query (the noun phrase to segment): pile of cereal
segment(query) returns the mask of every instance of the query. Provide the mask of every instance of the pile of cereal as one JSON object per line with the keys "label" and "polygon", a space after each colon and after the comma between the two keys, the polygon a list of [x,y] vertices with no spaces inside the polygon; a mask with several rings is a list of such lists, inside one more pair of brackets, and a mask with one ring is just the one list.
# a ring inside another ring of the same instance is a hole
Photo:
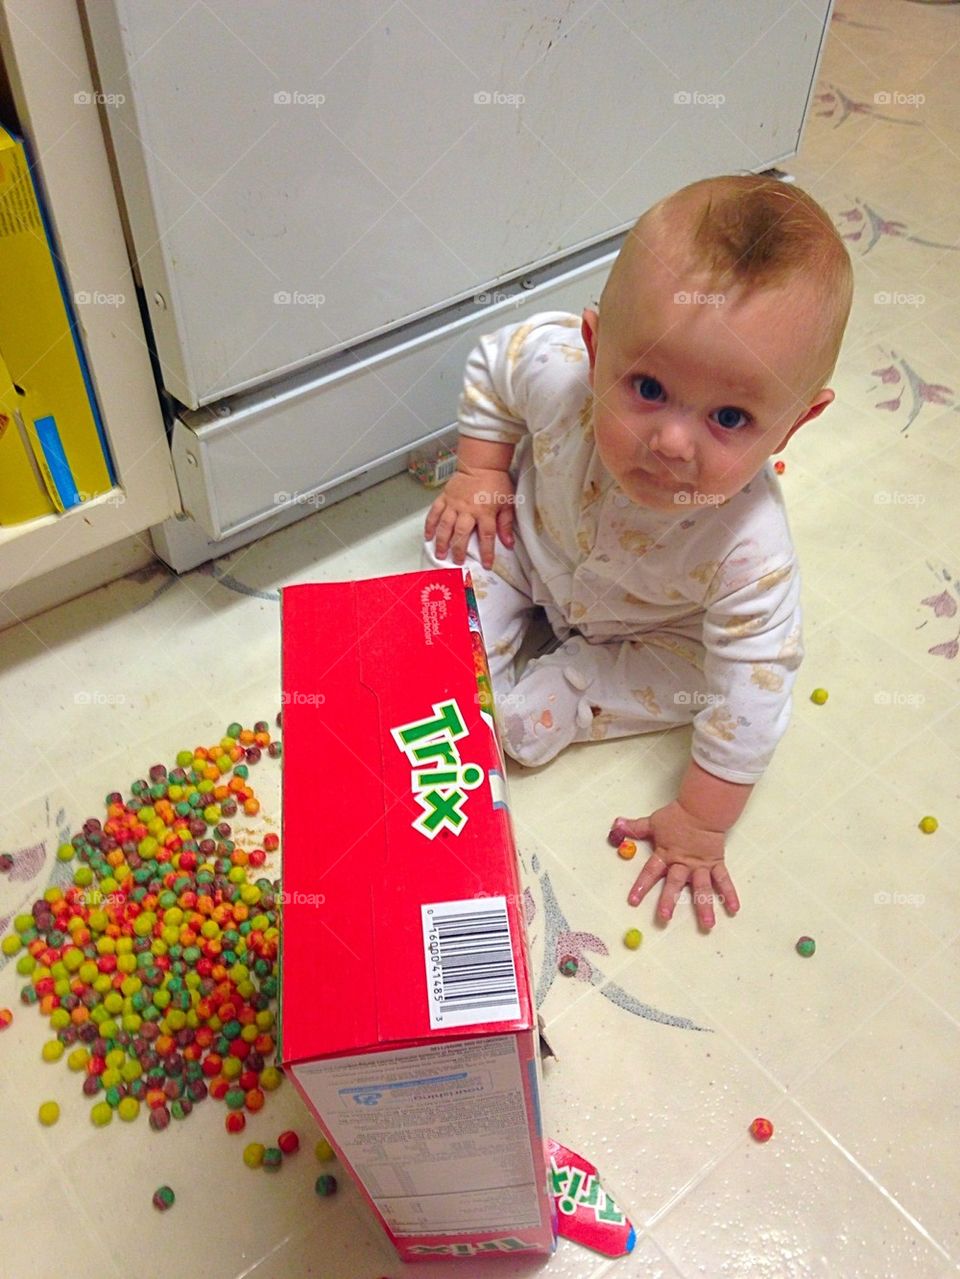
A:
{"label": "pile of cereal", "polygon": [[20,995],[25,1004],[38,1004],[57,1036],[43,1045],[43,1059],[55,1062],[66,1052],[69,1067],[83,1075],[83,1094],[98,1099],[90,1114],[94,1124],[136,1119],[145,1102],[155,1131],[184,1116],[209,1093],[235,1110],[258,1111],[282,1077],[270,1060],[275,1052],[273,1001],[278,993],[278,880],[251,877],[280,846],[277,834],[268,834],[249,852],[236,844],[228,817],[255,817],[260,808],[248,775],[264,750],[276,759],[281,749],[262,720],[251,731],[234,722],[216,746],[179,752],[172,770],[159,763],[132,785],[129,799],[114,791],[106,797],[106,820],[91,817],[58,853],[61,862],[78,861],[70,887],[49,887],[28,914],[18,915],[2,944],[5,955],[17,955],[17,971],[30,979]]}

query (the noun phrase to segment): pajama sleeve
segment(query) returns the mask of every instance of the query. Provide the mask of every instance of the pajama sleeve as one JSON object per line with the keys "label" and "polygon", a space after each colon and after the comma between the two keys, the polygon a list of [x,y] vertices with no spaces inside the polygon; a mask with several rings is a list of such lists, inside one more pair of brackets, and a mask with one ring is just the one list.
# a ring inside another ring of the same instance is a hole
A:
{"label": "pajama sleeve", "polygon": [[568,328],[576,319],[567,313],[544,312],[481,337],[468,357],[458,411],[459,433],[465,436],[505,443],[517,444],[527,434],[531,393],[538,381],[535,370],[543,366],[535,361],[545,342],[556,336],[558,321]]}
{"label": "pajama sleeve", "polygon": [[790,720],[792,688],[803,656],[799,573],[795,558],[779,564],[760,564],[759,576],[755,557],[733,554],[722,564],[709,593],[703,625],[704,661],[708,704],[695,716],[692,757],[705,771],[731,782],[752,784],[762,776]]}

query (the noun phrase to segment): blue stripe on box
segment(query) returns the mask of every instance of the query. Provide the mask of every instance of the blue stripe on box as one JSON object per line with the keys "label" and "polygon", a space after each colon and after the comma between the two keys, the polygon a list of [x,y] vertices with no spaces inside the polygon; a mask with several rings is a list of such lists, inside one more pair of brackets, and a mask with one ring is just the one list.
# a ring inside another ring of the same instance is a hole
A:
{"label": "blue stripe on box", "polygon": [[35,420],[34,424],[45,458],[62,503],[65,509],[78,505],[81,500],[75,485],[72,473],[64,451],[54,417],[50,415]]}

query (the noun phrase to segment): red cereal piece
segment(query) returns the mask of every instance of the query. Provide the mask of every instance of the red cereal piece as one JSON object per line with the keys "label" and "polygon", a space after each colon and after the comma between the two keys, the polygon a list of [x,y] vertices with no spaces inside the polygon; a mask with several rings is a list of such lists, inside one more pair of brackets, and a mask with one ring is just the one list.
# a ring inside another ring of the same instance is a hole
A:
{"label": "red cereal piece", "polygon": [[246,1123],[246,1118],[242,1111],[229,1111],[225,1118],[225,1127],[228,1133],[238,1133],[244,1130]]}
{"label": "red cereal piece", "polygon": [[223,1100],[230,1087],[230,1081],[222,1076],[218,1076],[211,1081],[209,1088],[209,1095],[218,1100]]}
{"label": "red cereal piece", "polygon": [[280,1134],[277,1140],[277,1144],[284,1154],[291,1154],[296,1152],[299,1148],[299,1138],[296,1132],[292,1130],[286,1130]]}
{"label": "red cereal piece", "polygon": [[772,1137],[774,1130],[773,1124],[767,1118],[759,1117],[754,1119],[750,1127],[751,1134],[757,1142],[764,1143]]}

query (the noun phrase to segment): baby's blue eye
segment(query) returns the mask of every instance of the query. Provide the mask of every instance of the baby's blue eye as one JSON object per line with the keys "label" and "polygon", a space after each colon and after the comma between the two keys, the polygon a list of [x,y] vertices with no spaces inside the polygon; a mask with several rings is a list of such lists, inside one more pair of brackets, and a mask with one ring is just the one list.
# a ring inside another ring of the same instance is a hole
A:
{"label": "baby's blue eye", "polygon": [[663,388],[657,379],[647,376],[634,378],[634,385],[639,395],[646,400],[657,400],[663,395]]}
{"label": "baby's blue eye", "polygon": [[741,410],[731,406],[725,406],[717,411],[715,415],[718,425],[726,429],[734,429],[748,424],[748,416]]}

